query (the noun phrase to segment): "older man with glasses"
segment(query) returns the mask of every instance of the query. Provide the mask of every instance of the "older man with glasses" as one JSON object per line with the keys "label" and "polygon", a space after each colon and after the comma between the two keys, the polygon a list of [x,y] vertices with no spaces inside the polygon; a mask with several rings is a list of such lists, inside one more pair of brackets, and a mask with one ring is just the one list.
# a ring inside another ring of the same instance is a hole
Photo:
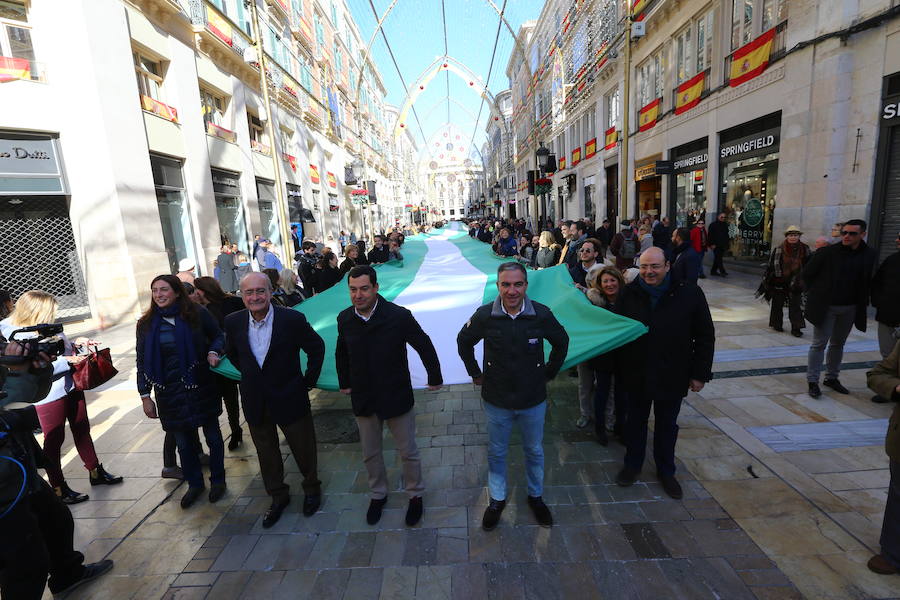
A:
{"label": "older man with glasses", "polygon": [[622,487],[634,485],[643,466],[647,443],[649,414],[652,406],[655,417],[653,450],[659,482],[669,496],[678,500],[684,495],[675,475],[676,469],[674,456],[678,430],[677,420],[683,399],[689,391],[699,392],[711,378],[715,341],[715,331],[708,304],[702,289],[692,282],[671,279],[669,263],[660,247],[652,247],[642,253],[639,260],[639,276],[625,288],[619,309],[620,314],[639,321],[648,327],[648,332],[623,349],[625,364],[630,365],[625,374],[625,386],[629,394],[628,417],[625,429],[626,452],[623,467],[615,480]]}
{"label": "older man with glasses", "polygon": [[826,368],[824,385],[841,394],[850,394],[849,390],[840,383],[839,376],[845,341],[854,325],[862,332],[866,332],[867,318],[866,311],[870,294],[870,286],[878,253],[864,242],[867,226],[865,220],[851,219],[840,228],[841,243],[827,246],[815,251],[802,271],[802,276],[807,289],[806,318],[814,327],[813,340],[809,350],[807,370],[808,396],[818,399],[822,393],[818,383],[824,360]]}

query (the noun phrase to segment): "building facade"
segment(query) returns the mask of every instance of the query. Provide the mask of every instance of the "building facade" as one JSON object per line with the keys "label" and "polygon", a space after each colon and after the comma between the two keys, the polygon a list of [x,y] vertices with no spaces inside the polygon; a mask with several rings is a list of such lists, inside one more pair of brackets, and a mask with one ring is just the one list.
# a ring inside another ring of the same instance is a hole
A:
{"label": "building facade", "polygon": [[[518,191],[518,205],[551,219],[588,217],[618,219],[644,215],[668,216],[681,226],[724,212],[730,225],[732,258],[763,261],[789,225],[799,225],[808,241],[829,233],[834,223],[860,217],[870,222],[869,240],[884,254],[891,250],[900,225],[899,191],[891,184],[900,166],[897,102],[900,98],[900,63],[894,50],[900,42],[900,13],[890,0],[862,3],[767,0],[640,0],[626,4],[618,0],[571,2],[549,0],[526,40],[527,56],[511,59],[508,71],[512,93],[516,170],[520,180],[536,168],[535,152],[542,141],[554,154],[558,168],[552,175],[552,189],[545,210],[524,190]],[[625,48],[627,17],[632,19],[631,47]]]}
{"label": "building facade", "polygon": [[[254,27],[252,7],[241,0],[74,0],[67,2],[10,0],[0,7],[3,64],[0,103],[0,235],[4,258],[0,286],[18,294],[29,289],[40,288],[60,298],[62,318],[97,318],[102,324],[129,319],[147,306],[150,279],[160,273],[172,273],[183,258],[196,263],[198,273],[211,276],[220,247],[228,242],[249,255],[255,235],[271,239],[287,265],[294,251],[287,237],[288,223],[297,223],[305,236],[335,243],[341,229],[359,234],[392,225],[397,202],[396,157],[385,130],[384,85],[343,0],[257,0],[259,31]],[[362,159],[371,205],[352,203],[348,165]],[[270,105],[260,90],[260,68],[265,57]]]}

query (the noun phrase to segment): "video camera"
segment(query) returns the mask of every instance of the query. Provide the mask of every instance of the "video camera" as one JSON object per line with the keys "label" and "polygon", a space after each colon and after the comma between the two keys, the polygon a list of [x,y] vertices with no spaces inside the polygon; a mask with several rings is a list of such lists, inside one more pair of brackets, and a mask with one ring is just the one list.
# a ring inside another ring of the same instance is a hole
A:
{"label": "video camera", "polygon": [[[56,324],[40,324],[15,330],[9,337],[8,341],[0,341],[0,365],[17,365],[33,361],[42,352],[50,356],[59,356],[64,354],[65,348],[63,339],[60,335],[63,331],[63,326]],[[6,345],[13,342],[20,344],[23,348],[23,354],[15,356],[5,356]]]}

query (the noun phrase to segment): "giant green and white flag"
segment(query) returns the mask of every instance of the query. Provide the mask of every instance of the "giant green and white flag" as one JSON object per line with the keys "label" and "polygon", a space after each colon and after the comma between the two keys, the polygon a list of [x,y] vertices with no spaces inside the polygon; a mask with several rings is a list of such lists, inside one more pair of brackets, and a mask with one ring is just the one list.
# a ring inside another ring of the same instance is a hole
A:
{"label": "giant green and white flag", "polygon": [[[457,353],[456,337],[459,331],[478,307],[495,299],[497,295],[496,270],[500,264],[510,259],[495,256],[489,246],[468,236],[453,222],[450,227],[407,238],[402,250],[404,260],[376,266],[381,296],[409,309],[432,340],[438,354],[445,385],[471,382]],[[574,285],[565,266],[528,272],[528,297],[548,306],[569,334],[570,342],[564,369],[634,340],[647,331],[642,324],[593,305]],[[351,305],[346,280],[297,306],[326,343],[326,356],[317,387],[328,390],[339,389],[334,358],[337,335],[336,314]],[[414,388],[426,387],[426,372],[416,352],[408,347],[410,369]],[[239,374],[226,359],[216,371],[238,380]],[[476,355],[481,361],[481,343],[476,348]]]}

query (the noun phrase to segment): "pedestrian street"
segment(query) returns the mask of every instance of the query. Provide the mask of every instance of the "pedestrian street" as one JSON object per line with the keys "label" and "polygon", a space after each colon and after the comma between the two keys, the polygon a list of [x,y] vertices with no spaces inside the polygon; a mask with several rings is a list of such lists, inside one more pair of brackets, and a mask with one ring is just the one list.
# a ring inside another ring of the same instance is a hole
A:
{"label": "pedestrian street", "polygon": [[[297,466],[282,445],[294,497],[283,518],[269,530],[259,524],[268,505],[251,443],[226,454],[227,496],[214,506],[203,501],[185,512],[177,505],[185,484],[159,478],[162,431],[143,416],[134,389],[130,330],[107,332],[119,361],[120,378],[106,391],[88,393],[95,443],[103,461],[130,475],[120,487],[90,488],[91,501],[71,507],[76,521],[76,547],[84,549],[89,560],[112,557],[116,565],[109,575],[69,596],[73,598],[547,598],[894,598],[899,594],[892,581],[866,570],[865,561],[876,550],[888,479],[882,432],[891,406],[872,404],[864,372],[879,357],[872,332],[850,334],[842,377],[853,394],[844,397],[827,391],[819,401],[806,397],[804,369],[808,339],[773,333],[766,326],[767,306],[751,298],[757,278],[735,272],[728,280],[702,280],[716,323],[716,377],[698,394],[690,393],[682,410],[676,456],[686,496],[679,501],[669,499],[655,480],[653,464],[645,465],[639,483],[624,489],[613,482],[625,451],[615,440],[605,449],[574,424],[578,414],[576,380],[563,371],[550,386],[545,439],[546,479],[544,497],[556,520],[552,529],[539,528],[525,503],[523,457],[515,437],[510,453],[510,502],[496,531],[483,532],[479,522],[486,503],[486,426],[478,394],[471,384],[453,385],[436,393],[416,392],[417,431],[426,485],[424,518],[414,529],[404,526],[405,496],[393,490],[379,525],[366,526],[367,483],[348,399],[336,392],[313,392],[324,499],[321,511],[309,518],[302,517]],[[76,489],[87,489],[86,474],[68,440],[64,452],[65,473]],[[392,489],[398,490],[399,464],[386,435],[386,460]]]}

